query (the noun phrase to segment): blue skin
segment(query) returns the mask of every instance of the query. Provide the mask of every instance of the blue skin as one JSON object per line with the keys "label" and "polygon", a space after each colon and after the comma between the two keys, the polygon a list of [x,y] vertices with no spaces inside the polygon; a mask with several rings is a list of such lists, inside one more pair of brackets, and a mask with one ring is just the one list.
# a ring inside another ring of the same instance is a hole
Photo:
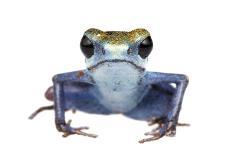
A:
{"label": "blue skin", "polygon": [[[86,127],[74,128],[70,126],[70,123],[66,123],[65,118],[65,111],[71,109],[75,109],[89,113],[106,115],[120,113],[133,119],[140,120],[151,121],[151,124],[159,124],[158,128],[154,129],[150,132],[146,133],[146,135],[151,135],[151,137],[140,140],[141,143],[158,139],[164,136],[175,136],[176,128],[184,94],[186,88],[188,83],[187,75],[153,72],[149,72],[145,70],[145,65],[147,58],[143,59],[138,55],[138,50],[139,46],[144,39],[150,35],[146,30],[142,29],[144,32],[140,34],[141,29],[139,29],[138,36],[134,41],[123,41],[116,44],[112,42],[96,38],[96,31],[103,35],[108,32],[104,32],[94,29],[89,29],[83,34],[90,39],[94,46],[94,55],[89,58],[86,58],[87,68],[89,69],[55,75],[53,78],[53,87],[49,90],[47,98],[54,101],[54,105],[47,108],[43,107],[33,114],[31,117],[32,118],[39,112],[46,109],[50,109],[54,108],[55,112],[55,121],[58,131],[63,132],[65,137],[71,134],[85,135],[84,136],[96,137],[96,135],[83,132],[82,129],[87,129]],[[132,53],[128,54],[128,49],[132,49]],[[123,35],[127,35],[127,33],[123,31]],[[115,55],[114,49],[118,49]],[[126,72],[126,76],[122,74]],[[175,88],[172,84],[175,84]]]}

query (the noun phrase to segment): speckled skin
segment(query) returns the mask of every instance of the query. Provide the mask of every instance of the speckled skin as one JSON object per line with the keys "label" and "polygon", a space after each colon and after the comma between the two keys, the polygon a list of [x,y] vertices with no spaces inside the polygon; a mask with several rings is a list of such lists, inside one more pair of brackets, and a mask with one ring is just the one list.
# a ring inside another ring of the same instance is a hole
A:
{"label": "speckled skin", "polygon": [[[139,120],[162,120],[160,126],[155,132],[151,132],[152,137],[139,141],[142,142],[158,139],[168,134],[175,135],[176,127],[184,93],[188,83],[188,79],[186,75],[177,74],[149,72],[144,69],[148,58],[142,59],[138,54],[138,47],[141,41],[150,35],[148,31],[144,29],[137,29],[129,32],[111,31],[105,32],[95,29],[89,29],[84,34],[94,43],[94,55],[86,60],[87,68],[88,69],[55,75],[53,78],[54,86],[53,84],[54,93],[51,100],[54,100],[55,106],[55,122],[58,130],[65,133],[66,135],[78,133],[79,129],[75,129],[65,122],[65,110],[74,109],[90,113],[99,114],[111,114],[120,113],[128,117]],[[171,86],[175,83],[176,87]]]}

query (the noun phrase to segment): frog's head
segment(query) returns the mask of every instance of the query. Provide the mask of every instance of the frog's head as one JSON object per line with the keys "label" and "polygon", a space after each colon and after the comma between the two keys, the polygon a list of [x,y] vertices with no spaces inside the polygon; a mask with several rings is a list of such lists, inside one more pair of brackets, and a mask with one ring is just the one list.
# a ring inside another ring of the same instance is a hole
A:
{"label": "frog's head", "polygon": [[[123,112],[128,111],[135,107],[138,102],[146,92],[144,87],[141,83],[144,75],[145,75],[145,65],[147,61],[147,58],[151,51],[153,45],[152,40],[148,31],[144,29],[136,29],[129,32],[115,31],[110,31],[104,32],[100,30],[94,29],[90,29],[85,32],[80,44],[81,45],[81,49],[86,58],[86,62],[89,73],[95,82],[99,89],[101,93],[98,95],[102,95],[102,99],[101,103],[111,110],[118,112]],[[126,100],[127,97],[131,100]]]}
{"label": "frog's head", "polygon": [[86,62],[88,70],[96,70],[105,64],[112,64],[124,63],[128,65],[132,65],[135,69],[141,72],[145,70],[145,65],[147,61],[147,58],[151,51],[153,45],[152,40],[148,31],[144,29],[136,29],[129,32],[119,31],[108,31],[104,32],[100,30],[91,28],[93,29],[89,29],[85,32],[80,44],[82,51],[86,58]]}

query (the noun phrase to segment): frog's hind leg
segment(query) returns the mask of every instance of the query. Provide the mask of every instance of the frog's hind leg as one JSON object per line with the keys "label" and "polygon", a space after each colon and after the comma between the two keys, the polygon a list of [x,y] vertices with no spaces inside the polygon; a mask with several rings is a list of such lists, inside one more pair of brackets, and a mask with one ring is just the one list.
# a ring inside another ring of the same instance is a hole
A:
{"label": "frog's hind leg", "polygon": [[95,97],[100,95],[98,93],[97,91],[93,85],[88,84],[84,83],[72,82],[66,82],[63,88],[65,91],[64,96],[65,110],[80,111],[87,113],[93,114],[97,114],[108,115],[113,113],[107,109],[102,105],[99,103],[99,99]]}
{"label": "frog's hind leg", "polygon": [[[82,111],[88,113],[96,114],[100,114],[107,115],[113,113],[107,109],[102,105],[95,102],[99,102],[93,96],[85,93],[85,89],[89,88],[87,84],[74,83],[72,82],[67,82],[65,86],[64,86],[67,93],[65,93],[65,98],[67,98],[66,102],[65,111],[71,110],[74,114],[76,111],[77,110]],[[55,109],[54,104],[53,105],[45,106],[40,107],[33,112],[29,117],[29,119],[33,119],[34,118],[40,113],[47,110],[53,110]],[[50,86],[46,91],[44,95],[47,100],[54,102],[54,87],[52,86]],[[93,90],[92,92],[94,93],[95,91]]]}
{"label": "frog's hind leg", "polygon": [[[48,110],[54,110],[54,105],[49,105],[51,106],[44,106],[39,108],[32,113],[29,117],[29,119],[32,119],[36,117],[37,115],[38,114],[43,111]],[[44,94],[46,99],[50,101],[53,101],[53,96],[54,90],[53,86],[51,86],[46,90],[45,94]]]}
{"label": "frog's hind leg", "polygon": [[36,117],[34,116],[38,116],[36,115],[43,111],[48,110],[53,110],[54,109],[54,105],[49,105],[51,106],[44,106],[39,108],[35,111],[29,116],[29,119],[32,119]]}
{"label": "frog's hind leg", "polygon": [[125,114],[125,116],[132,118],[132,119],[149,121],[150,120],[154,120],[155,118],[159,120],[163,119],[166,115],[170,106],[170,102],[173,95],[175,91],[175,87],[174,89],[171,85],[168,85],[164,83],[159,83],[161,84],[155,84],[150,86],[148,93],[144,96],[143,100],[133,109]]}

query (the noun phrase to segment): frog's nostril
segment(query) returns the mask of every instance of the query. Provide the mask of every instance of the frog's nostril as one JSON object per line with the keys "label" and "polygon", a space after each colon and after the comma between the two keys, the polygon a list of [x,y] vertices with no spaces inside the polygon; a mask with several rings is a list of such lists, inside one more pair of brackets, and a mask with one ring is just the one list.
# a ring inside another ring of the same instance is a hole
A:
{"label": "frog's nostril", "polygon": [[132,50],[133,49],[129,48],[128,47],[127,54],[131,55],[132,54]]}

